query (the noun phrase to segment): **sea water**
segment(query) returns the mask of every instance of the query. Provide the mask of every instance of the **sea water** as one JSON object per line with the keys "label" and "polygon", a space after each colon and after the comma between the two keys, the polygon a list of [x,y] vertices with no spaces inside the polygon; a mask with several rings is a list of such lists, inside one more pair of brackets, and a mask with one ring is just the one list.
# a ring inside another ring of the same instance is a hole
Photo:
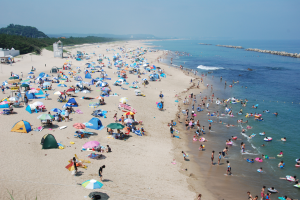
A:
{"label": "sea water", "polygon": [[[295,58],[248,51],[241,49],[228,48],[215,46],[216,44],[225,45],[243,46],[245,48],[255,48],[268,50],[283,51],[294,53],[300,53],[300,41],[243,41],[235,40],[213,41],[183,40],[171,40],[167,41],[156,41],[151,43],[158,49],[170,50],[168,58],[165,62],[170,64],[170,58],[173,57],[172,64],[177,66],[181,65],[185,67],[198,71],[198,75],[204,75],[205,79],[205,84],[209,82],[209,87],[202,95],[215,93],[215,97],[222,99],[226,99],[232,97],[248,100],[247,107],[242,107],[241,104],[228,104],[233,109],[235,117],[223,117],[221,121],[239,126],[228,128],[213,123],[213,131],[216,126],[216,132],[222,132],[222,134],[212,133],[208,137],[213,140],[215,144],[225,144],[225,140],[230,138],[233,134],[242,140],[234,141],[234,146],[230,148],[230,154],[229,158],[236,175],[240,177],[258,191],[253,191],[254,194],[260,194],[260,189],[264,184],[268,187],[274,187],[281,192],[277,196],[287,195],[296,198],[300,198],[300,189],[293,187],[294,184],[278,178],[288,175],[300,177],[299,168],[295,167],[295,159],[300,157],[300,152],[299,148],[300,144],[300,88],[299,84],[300,74],[300,58]],[[262,154],[277,158],[266,160],[262,163],[255,163],[252,165],[244,160],[244,158],[251,158],[260,157]],[[256,112],[262,114],[263,121],[257,121],[253,118],[245,118],[245,113],[254,113]],[[266,136],[274,138],[272,142],[263,142],[263,136],[258,135],[262,132],[266,132]],[[240,150],[240,142],[246,143],[246,153],[242,154]],[[225,112],[223,106],[218,106],[214,105],[213,111]],[[247,130],[245,134],[241,134],[241,129],[248,125],[252,126],[252,130]],[[249,120],[248,124],[241,125],[236,122],[238,119]],[[285,164],[284,169],[280,169],[276,166],[282,159]],[[207,119],[201,118],[200,123],[208,127]],[[255,171],[262,166],[265,174],[260,174]],[[220,149],[216,150],[215,158],[217,158],[218,152],[223,150],[225,145],[221,145]],[[284,155],[281,159],[276,156],[282,150]],[[241,109],[243,109],[243,115],[235,114]],[[251,139],[247,137],[253,133],[257,135]],[[288,138],[286,142],[279,140],[284,137]],[[174,52],[186,52],[180,56]],[[201,45],[198,43],[207,43],[213,45]],[[210,157],[211,152],[206,152],[206,156]],[[257,110],[251,107],[258,104]],[[271,113],[263,113],[264,110],[269,110]],[[211,83],[214,91],[210,91]],[[273,113],[278,112],[278,116],[273,115]],[[228,84],[225,88],[225,80]],[[233,83],[233,87],[227,87]],[[200,88],[206,88],[204,84]],[[210,117],[215,121],[218,119]],[[219,80],[222,75],[222,81]],[[264,147],[260,146],[265,143]]]}

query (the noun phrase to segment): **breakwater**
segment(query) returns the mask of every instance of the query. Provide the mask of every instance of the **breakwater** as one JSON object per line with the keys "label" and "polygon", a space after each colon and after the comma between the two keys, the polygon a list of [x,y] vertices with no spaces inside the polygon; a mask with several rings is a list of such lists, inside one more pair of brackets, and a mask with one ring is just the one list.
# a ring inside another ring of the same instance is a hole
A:
{"label": "breakwater", "polygon": [[300,58],[300,52],[299,54],[295,53],[290,53],[282,51],[277,51],[265,50],[257,49],[249,48],[244,50],[249,51],[253,51],[261,53],[267,53],[275,55],[285,56],[297,58]]}
{"label": "breakwater", "polygon": [[226,45],[218,45],[220,44],[216,45],[216,46],[221,47],[232,48],[239,49],[243,49],[243,47],[242,46],[238,46]]}

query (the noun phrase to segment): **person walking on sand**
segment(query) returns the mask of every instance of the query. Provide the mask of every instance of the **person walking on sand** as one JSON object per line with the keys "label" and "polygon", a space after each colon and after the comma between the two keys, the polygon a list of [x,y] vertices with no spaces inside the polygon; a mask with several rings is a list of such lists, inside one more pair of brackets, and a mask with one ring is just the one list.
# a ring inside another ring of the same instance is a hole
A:
{"label": "person walking on sand", "polygon": [[214,156],[215,151],[212,151],[211,159],[212,163],[213,166]]}
{"label": "person walking on sand", "polygon": [[3,94],[5,94],[5,89],[3,85],[2,84],[1,89]]}
{"label": "person walking on sand", "polygon": [[186,161],[187,154],[183,151],[182,152],[183,156],[185,161]]}
{"label": "person walking on sand", "polygon": [[76,159],[77,158],[73,157],[73,161],[75,172],[75,176],[77,172],[77,166]]}
{"label": "person walking on sand", "polygon": [[103,171],[104,167],[105,169],[105,165],[104,165],[100,167],[99,170],[98,174],[99,174],[100,180],[102,183],[103,173],[102,175]]}
{"label": "person walking on sand", "polygon": [[117,114],[116,112],[113,118],[116,123],[117,121]]}
{"label": "person walking on sand", "polygon": [[197,198],[197,200],[201,200],[202,195],[200,193]]}
{"label": "person walking on sand", "polygon": [[67,108],[65,111],[65,122],[69,121],[69,110]]}
{"label": "person walking on sand", "polygon": [[174,137],[173,132],[174,131],[172,125],[170,127],[170,131],[171,137]]}

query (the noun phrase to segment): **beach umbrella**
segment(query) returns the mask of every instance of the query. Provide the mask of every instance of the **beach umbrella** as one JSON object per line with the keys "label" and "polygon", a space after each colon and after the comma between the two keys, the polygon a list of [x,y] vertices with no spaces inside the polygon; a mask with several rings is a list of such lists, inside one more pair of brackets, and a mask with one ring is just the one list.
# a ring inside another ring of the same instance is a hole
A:
{"label": "beach umbrella", "polygon": [[20,86],[23,87],[29,87],[29,85],[24,83]]}
{"label": "beach umbrella", "polygon": [[80,92],[84,93],[90,93],[90,91],[88,90],[84,90]]}
{"label": "beach umbrella", "polygon": [[104,97],[100,96],[99,96],[94,99],[104,99]]}
{"label": "beach umbrella", "polygon": [[128,112],[126,112],[125,115],[134,115],[135,113],[130,111]]}
{"label": "beach umbrella", "polygon": [[8,84],[8,83],[9,82],[5,81],[1,84],[4,86]]}
{"label": "beach umbrella", "polygon": [[84,129],[87,127],[82,123],[75,123],[73,126],[74,128],[79,129]]}
{"label": "beach umbrella", "polygon": [[132,119],[127,119],[123,122],[128,123],[133,123],[135,121]]}
{"label": "beach umbrella", "polygon": [[18,83],[20,82],[20,79],[15,79],[13,80],[8,80],[8,82],[9,84]]}
{"label": "beach umbrella", "polygon": [[10,97],[9,100],[11,102],[15,102],[19,101],[19,98],[17,97]]}
{"label": "beach umbrella", "polygon": [[11,102],[6,101],[2,101],[0,104],[0,105],[9,104]]}
{"label": "beach umbrella", "polygon": [[12,80],[19,79],[19,77],[15,76],[13,76],[8,79]]}
{"label": "beach umbrella", "polygon": [[145,81],[148,79],[144,78],[141,80]]}
{"label": "beach umbrella", "polygon": [[51,77],[51,76],[47,74],[43,76],[45,77],[48,78],[46,77]]}
{"label": "beach umbrella", "polygon": [[127,97],[122,97],[119,101],[122,103],[127,103],[128,99]]}
{"label": "beach umbrella", "polygon": [[75,89],[74,88],[70,88],[65,92],[75,92]]}
{"label": "beach umbrella", "polygon": [[82,183],[82,186],[87,189],[98,189],[102,188],[103,184],[100,182],[94,179],[90,179],[92,180],[88,180]]}
{"label": "beach umbrella", "polygon": [[109,123],[111,124],[107,125],[107,128],[116,129],[123,129],[125,126],[121,124],[117,123]]}
{"label": "beach umbrella", "polygon": [[58,87],[67,87],[67,85],[63,84],[58,84]]}
{"label": "beach umbrella", "polygon": [[135,91],[136,93],[140,93],[142,91],[137,89]]}
{"label": "beach umbrella", "polygon": [[86,143],[82,146],[84,149],[91,148],[99,147],[100,145],[101,144],[97,141],[90,141]]}
{"label": "beach umbrella", "polygon": [[39,91],[33,88],[34,89],[29,90],[28,93],[38,93]]}
{"label": "beach umbrella", "polygon": [[53,94],[56,95],[60,95],[65,93],[58,91],[57,91]]}
{"label": "beach umbrella", "polygon": [[61,113],[63,111],[57,108],[54,108],[50,110],[53,112]]}
{"label": "beach umbrella", "polygon": [[52,115],[48,114],[43,114],[39,116],[38,115],[37,119],[44,120],[52,120],[54,117]]}
{"label": "beach umbrella", "polygon": [[45,104],[42,102],[37,101],[37,102],[32,103],[32,105],[37,106],[41,106]]}
{"label": "beach umbrella", "polygon": [[34,72],[30,72],[27,74],[34,74]]}

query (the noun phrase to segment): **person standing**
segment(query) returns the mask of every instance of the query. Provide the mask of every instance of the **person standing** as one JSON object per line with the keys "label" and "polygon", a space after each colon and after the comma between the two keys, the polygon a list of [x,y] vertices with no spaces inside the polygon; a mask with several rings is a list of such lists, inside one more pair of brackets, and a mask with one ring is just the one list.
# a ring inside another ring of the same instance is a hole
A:
{"label": "person standing", "polygon": [[214,156],[215,151],[212,151],[211,159],[212,163],[213,166]]}
{"label": "person standing", "polygon": [[25,94],[24,101],[25,104],[27,108],[28,105],[28,99],[26,95]]}
{"label": "person standing", "polygon": [[124,116],[122,114],[121,119],[122,125],[124,125]]}
{"label": "person standing", "polygon": [[174,137],[173,132],[174,131],[172,126],[171,124],[170,129],[171,137]]}
{"label": "person standing", "polygon": [[5,94],[5,89],[3,85],[2,84],[1,89],[3,94]]}
{"label": "person standing", "polygon": [[73,157],[73,161],[75,172],[75,176],[77,172],[77,166],[76,159],[77,158]]}
{"label": "person standing", "polygon": [[261,190],[261,200],[263,200],[264,196],[265,198],[265,194],[264,191],[265,193],[265,188],[267,187],[263,186]]}
{"label": "person standing", "polygon": [[66,122],[69,121],[69,110],[67,108],[65,111],[65,120]]}
{"label": "person standing", "polygon": [[100,181],[102,181],[103,175],[103,170],[105,167],[105,165],[104,165],[100,167],[98,172],[100,179]]}
{"label": "person standing", "polygon": [[228,164],[227,169],[227,173],[226,171],[227,175],[231,175],[231,168],[230,163],[227,159],[227,166]]}
{"label": "person standing", "polygon": [[218,164],[219,165],[222,157],[222,153],[220,152],[219,151]]}

